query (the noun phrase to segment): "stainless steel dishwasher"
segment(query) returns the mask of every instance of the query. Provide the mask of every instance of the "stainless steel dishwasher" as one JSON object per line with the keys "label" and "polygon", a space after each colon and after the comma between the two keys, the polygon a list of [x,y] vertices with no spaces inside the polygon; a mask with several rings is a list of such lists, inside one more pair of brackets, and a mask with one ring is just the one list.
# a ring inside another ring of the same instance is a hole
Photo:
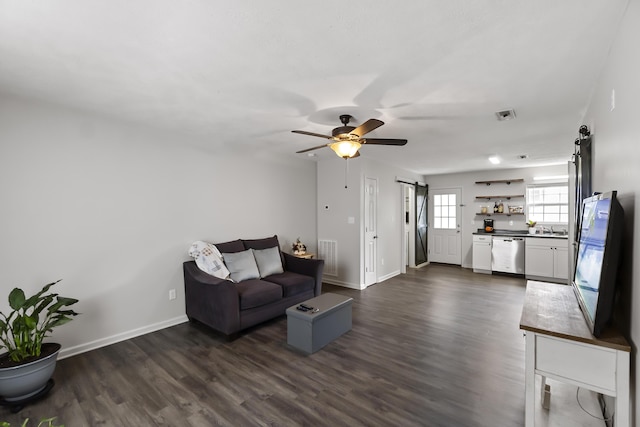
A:
{"label": "stainless steel dishwasher", "polygon": [[523,237],[493,236],[492,243],[492,271],[503,272],[518,274],[524,274],[524,267],[525,241]]}

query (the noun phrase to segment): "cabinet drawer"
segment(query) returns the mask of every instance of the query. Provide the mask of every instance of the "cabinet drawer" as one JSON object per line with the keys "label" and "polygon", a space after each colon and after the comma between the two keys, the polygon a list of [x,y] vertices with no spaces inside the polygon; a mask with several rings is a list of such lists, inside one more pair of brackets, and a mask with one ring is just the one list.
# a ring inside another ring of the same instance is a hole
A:
{"label": "cabinet drawer", "polygon": [[533,247],[556,248],[568,248],[568,240],[560,238],[546,238],[532,237],[528,237],[524,240],[526,240],[526,247]]}
{"label": "cabinet drawer", "polygon": [[616,361],[616,355],[615,351],[596,346],[552,338],[546,336],[536,335],[536,370],[542,371],[547,374],[569,379],[602,389],[608,390],[610,395],[615,395]]}

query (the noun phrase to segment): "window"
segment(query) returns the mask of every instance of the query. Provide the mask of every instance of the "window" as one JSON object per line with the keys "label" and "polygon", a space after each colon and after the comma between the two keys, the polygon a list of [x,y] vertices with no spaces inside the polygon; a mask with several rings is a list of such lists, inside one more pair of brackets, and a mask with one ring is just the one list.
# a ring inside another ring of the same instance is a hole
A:
{"label": "window", "polygon": [[527,219],[533,221],[541,223],[568,224],[569,215],[568,196],[568,184],[557,184],[555,185],[533,186],[527,186]]}
{"label": "window", "polygon": [[434,195],[434,228],[439,229],[457,229],[456,209],[457,205],[456,200],[456,193],[451,194],[438,194]]}

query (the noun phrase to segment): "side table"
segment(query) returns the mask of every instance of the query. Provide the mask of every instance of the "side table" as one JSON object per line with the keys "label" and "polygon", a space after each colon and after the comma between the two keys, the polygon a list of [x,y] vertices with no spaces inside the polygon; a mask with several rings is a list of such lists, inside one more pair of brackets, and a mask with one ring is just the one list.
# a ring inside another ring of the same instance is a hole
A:
{"label": "side table", "polygon": [[298,258],[307,259],[313,259],[315,255],[315,254],[306,252],[308,253],[300,254],[293,254],[292,252],[292,255]]}

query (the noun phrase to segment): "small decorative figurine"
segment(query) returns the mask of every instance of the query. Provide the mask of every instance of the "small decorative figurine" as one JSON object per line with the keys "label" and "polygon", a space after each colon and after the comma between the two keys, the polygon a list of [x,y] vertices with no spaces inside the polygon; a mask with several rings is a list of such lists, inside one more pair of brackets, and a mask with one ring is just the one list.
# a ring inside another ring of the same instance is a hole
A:
{"label": "small decorative figurine", "polygon": [[297,238],[296,243],[295,241],[292,245],[293,253],[296,255],[304,255],[306,252],[306,246],[302,243],[301,243],[299,238]]}

